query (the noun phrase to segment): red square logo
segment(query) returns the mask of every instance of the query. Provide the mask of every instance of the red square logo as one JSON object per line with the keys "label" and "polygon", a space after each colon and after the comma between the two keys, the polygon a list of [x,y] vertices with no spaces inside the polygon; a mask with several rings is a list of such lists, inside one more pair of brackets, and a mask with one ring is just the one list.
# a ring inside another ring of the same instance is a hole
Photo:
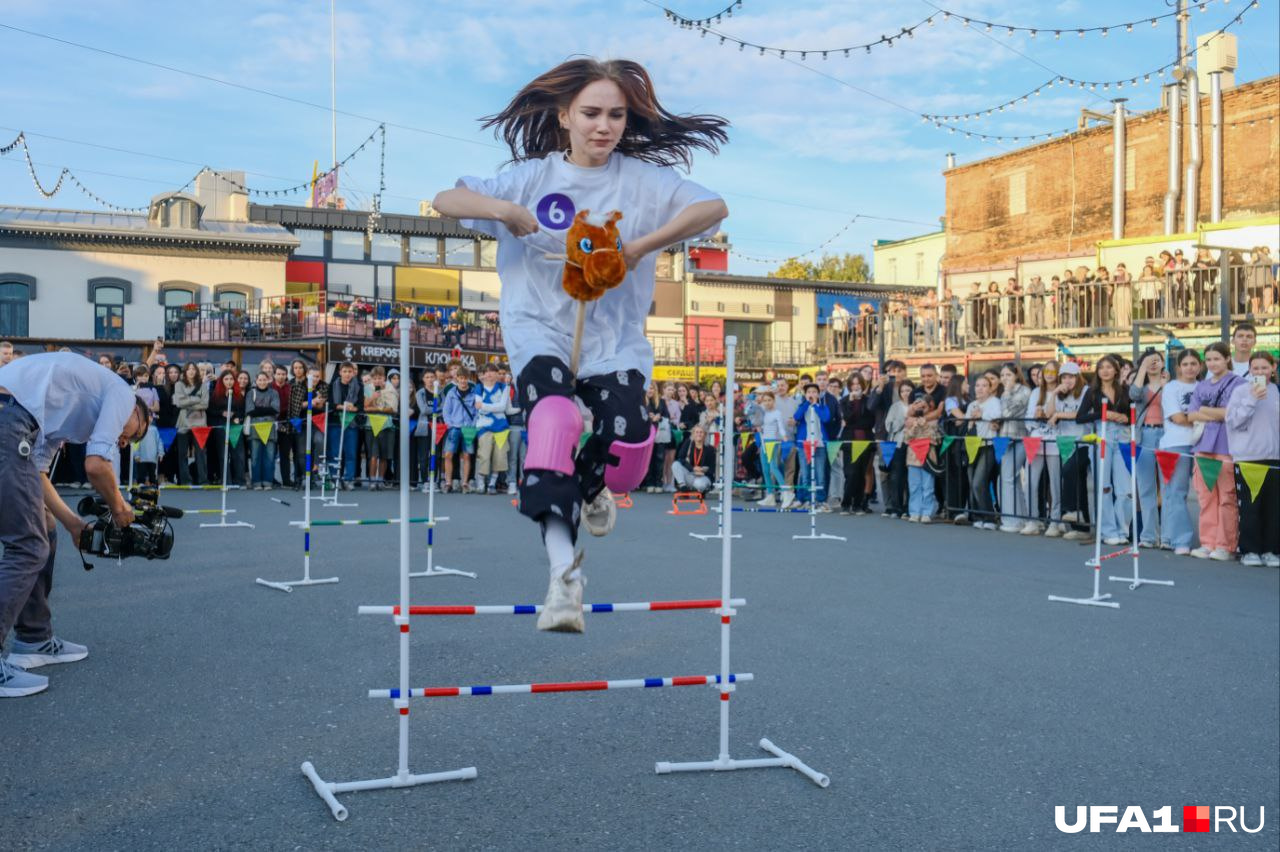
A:
{"label": "red square logo", "polygon": [[1211,832],[1211,806],[1183,806],[1182,832]]}

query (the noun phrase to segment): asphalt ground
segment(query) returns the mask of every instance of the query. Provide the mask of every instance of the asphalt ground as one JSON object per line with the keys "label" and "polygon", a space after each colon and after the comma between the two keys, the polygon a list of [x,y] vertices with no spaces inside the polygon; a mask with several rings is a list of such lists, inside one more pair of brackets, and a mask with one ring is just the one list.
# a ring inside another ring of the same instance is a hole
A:
{"label": "asphalt ground", "polygon": [[[1143,552],[1143,573],[1177,581],[1173,589],[1105,584],[1123,606],[1117,611],[1048,602],[1047,595],[1087,595],[1089,548],[1070,543],[875,518],[819,517],[819,529],[847,535],[849,542],[791,540],[809,529],[807,516],[735,514],[734,594],[749,600],[733,623],[733,669],[756,675],[733,696],[730,742],[734,758],[764,756],[754,743],[766,736],[832,778],[824,790],[789,768],[656,776],[654,761],[709,760],[718,754],[718,699],[709,687],[415,701],[410,719],[412,772],[476,766],[477,780],[342,795],[351,818],[338,824],[298,769],[308,759],[328,781],[386,777],[397,768],[397,721],[389,702],[366,698],[366,689],[397,685],[397,639],[390,618],[356,615],[357,605],[396,603],[398,528],[382,526],[314,530],[313,576],[340,575],[341,583],[280,593],[253,581],[301,577],[300,498],[239,491],[229,504],[257,529],[201,529],[208,515],[181,519],[174,559],[107,563],[86,575],[63,536],[54,595],[56,632],[92,649],[84,662],[44,668],[52,683],[43,695],[0,702],[0,848],[7,849],[706,849],[1015,849],[1120,847],[1136,841],[1112,833],[1063,835],[1054,828],[1054,805],[1171,806],[1179,824],[1183,805],[1266,806],[1263,836],[1199,835],[1195,848],[1277,848],[1280,814],[1280,572]],[[531,616],[416,619],[413,631],[412,685],[459,685],[705,674],[719,670],[718,616],[680,612],[590,615],[585,636],[539,634]],[[438,499],[437,562],[480,575],[412,580],[414,603],[541,603],[547,575],[536,530],[502,497],[449,495]],[[639,495],[608,538],[587,540],[588,602],[718,597],[721,545],[688,538],[688,531],[713,531],[715,517],[671,517],[663,497]],[[316,518],[394,516],[397,494],[353,492],[358,509],[315,509]],[[172,494],[169,503],[216,507],[217,494]],[[414,527],[415,568],[424,567],[425,528]],[[1125,573],[1130,563],[1115,559],[1103,571]],[[413,512],[425,515],[425,496],[413,495]]]}

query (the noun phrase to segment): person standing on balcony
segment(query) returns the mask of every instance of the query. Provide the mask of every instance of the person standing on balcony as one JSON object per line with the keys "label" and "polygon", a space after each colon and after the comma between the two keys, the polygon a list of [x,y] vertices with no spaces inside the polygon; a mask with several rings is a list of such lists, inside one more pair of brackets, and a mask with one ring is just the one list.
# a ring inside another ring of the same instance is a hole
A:
{"label": "person standing on balcony", "polygon": [[1029,303],[1029,309],[1027,319],[1027,327],[1036,330],[1045,328],[1045,285],[1040,275],[1032,275],[1027,288],[1027,299]]}
{"label": "person standing on balcony", "polygon": [[1022,287],[1016,277],[1010,277],[1007,282],[1006,291],[1007,302],[1008,336],[1012,339],[1024,324],[1025,310]]}

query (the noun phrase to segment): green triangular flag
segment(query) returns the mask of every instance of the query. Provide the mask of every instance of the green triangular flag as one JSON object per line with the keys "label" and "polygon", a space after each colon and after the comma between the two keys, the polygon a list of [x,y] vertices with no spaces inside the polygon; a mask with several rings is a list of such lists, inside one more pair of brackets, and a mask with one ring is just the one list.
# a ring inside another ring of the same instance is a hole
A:
{"label": "green triangular flag", "polygon": [[1077,441],[1075,437],[1069,436],[1057,436],[1056,442],[1061,460],[1064,462],[1072,456],[1077,448]]}
{"label": "green triangular flag", "polygon": [[1213,491],[1217,481],[1221,472],[1222,464],[1222,460],[1200,456],[1196,456],[1196,463],[1198,467],[1205,486],[1208,491]]}
{"label": "green triangular flag", "polygon": [[829,464],[833,465],[840,451],[841,446],[843,442],[832,442],[827,445],[827,456]]}
{"label": "green triangular flag", "polygon": [[237,446],[243,431],[243,424],[232,424],[229,429],[228,434],[228,442],[230,446],[235,447]]}
{"label": "green triangular flag", "polygon": [[943,436],[939,454],[941,455],[945,454],[955,439],[955,436]]}
{"label": "green triangular flag", "polygon": [[340,413],[341,424],[344,429],[350,425],[356,416],[356,412],[344,411]]}
{"label": "green triangular flag", "polygon": [[591,434],[589,431],[585,431],[580,435],[579,442],[579,450],[587,443],[591,436]]}
{"label": "green triangular flag", "polygon": [[468,444],[474,444],[477,432],[476,427],[472,426],[461,426],[461,431],[464,441]]}
{"label": "green triangular flag", "polygon": [[678,428],[673,428],[672,431],[674,441],[677,446],[681,444],[683,440],[684,435],[684,431]]}

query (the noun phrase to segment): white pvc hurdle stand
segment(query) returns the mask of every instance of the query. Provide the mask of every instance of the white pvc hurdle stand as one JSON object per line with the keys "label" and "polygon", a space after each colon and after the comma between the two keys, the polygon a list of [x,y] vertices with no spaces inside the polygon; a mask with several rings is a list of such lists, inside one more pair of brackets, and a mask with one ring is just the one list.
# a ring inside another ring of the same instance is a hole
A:
{"label": "white pvc hurdle stand", "polygon": [[1131,529],[1131,546],[1133,573],[1132,577],[1109,576],[1109,581],[1129,583],[1129,590],[1135,590],[1144,585],[1154,585],[1173,586],[1175,581],[1147,579],[1140,576],[1139,567],[1139,523],[1137,473],[1137,445],[1136,412],[1131,407],[1130,416],[1130,440],[1129,445],[1132,506]]}
{"label": "white pvc hurdle stand", "polygon": [[[320,490],[318,495],[307,495],[306,500],[315,500],[326,501],[329,497],[326,493],[326,487],[328,479],[327,436],[327,431],[320,433],[325,437],[322,441],[322,451],[317,466],[323,473],[320,477]],[[328,401],[327,396],[322,411],[326,431],[328,427]],[[310,455],[312,448],[311,439],[308,439],[307,451]],[[309,404],[308,412],[314,417],[314,412]],[[308,376],[309,388],[310,386],[310,377]]]}
{"label": "white pvc hurdle stand", "polygon": [[434,529],[436,523],[448,520],[448,517],[437,517],[434,510],[435,494],[435,462],[436,428],[439,404],[438,399],[439,384],[437,380],[433,385],[432,411],[430,425],[430,449],[428,467],[428,518],[432,521],[427,526],[427,566],[425,570],[408,574],[412,578],[442,576],[463,576],[475,579],[478,574],[446,567],[434,564]]}
{"label": "white pvc hurdle stand", "polygon": [[816,454],[820,451],[825,452],[825,445],[818,445],[807,440],[803,442],[809,447],[810,485],[809,515],[810,523],[810,531],[808,535],[793,535],[793,540],[832,540],[847,541],[847,537],[821,533],[816,532],[817,499],[816,466]]}
{"label": "white pvc hurdle stand", "polygon": [[[321,506],[327,508],[358,507],[359,503],[351,502],[341,502],[339,498],[342,482],[342,473],[344,465],[344,444],[347,425],[343,417],[345,410],[339,410],[338,415],[338,423],[340,431],[337,459],[336,474],[334,478],[335,485],[332,494],[328,500],[322,502]],[[328,444],[326,431],[326,459]],[[327,424],[325,429],[332,428],[332,424]],[[330,398],[332,398],[332,382],[330,388]],[[351,414],[354,422],[355,412]]]}
{"label": "white pvc hurdle stand", "polygon": [[[720,475],[720,504],[714,511],[717,515],[717,531],[713,534],[707,534],[689,533],[690,537],[704,541],[717,540],[723,539],[725,535],[723,518],[726,512],[725,493],[732,488],[733,476],[729,475],[727,488],[726,486],[725,471],[721,470]],[[731,423],[732,417],[722,417],[722,436],[721,441],[722,445],[729,441],[732,427]],[[741,538],[742,534],[732,534],[731,538]],[[729,453],[732,458],[732,448]]]}
{"label": "white pvc hurdle stand", "polygon": [[1100,569],[1104,558],[1101,552],[1101,521],[1100,517],[1104,500],[1103,482],[1104,478],[1103,470],[1106,454],[1105,428],[1107,411],[1107,405],[1104,401],[1102,409],[1102,419],[1103,427],[1097,436],[1098,462],[1095,466],[1096,490],[1095,519],[1095,550],[1093,558],[1086,561],[1086,566],[1093,569],[1093,595],[1088,598],[1072,598],[1050,595],[1047,600],[1052,601],[1083,605],[1113,608],[1119,608],[1120,603],[1108,600],[1112,595],[1100,593]]}
{"label": "white pvc hurdle stand", "polygon": [[294,581],[269,581],[258,577],[255,583],[289,593],[296,586],[306,586],[339,583],[339,577],[319,578],[312,578],[310,574],[311,497],[311,482],[313,465],[312,452],[312,439],[314,390],[310,376],[308,378],[307,420],[305,430],[305,460],[306,466],[303,532],[304,536],[304,553],[303,564],[304,570],[302,579]]}
{"label": "white pvc hurdle stand", "polygon": [[[720,692],[719,711],[719,752],[715,760],[688,762],[656,762],[655,769],[658,774],[703,771],[725,771],[758,768],[790,768],[799,771],[820,787],[829,787],[829,777],[814,770],[794,755],[782,750],[764,737],[757,744],[775,757],[738,760],[731,758],[729,748],[729,700],[735,688],[730,669],[730,619],[735,613],[731,593],[732,505],[731,488],[722,492],[721,518],[723,523],[720,610],[720,674],[715,685]],[[737,338],[731,335],[725,338],[728,403],[726,407],[726,433],[732,429],[732,414],[734,410],[735,366]],[[723,469],[732,470],[733,446],[731,441],[723,441],[722,446]]]}
{"label": "white pvc hurdle stand", "polygon": [[[230,445],[231,413],[233,394],[229,394],[227,402],[226,423],[224,430],[224,444],[222,472],[222,480],[220,490],[221,507],[218,511],[220,517],[218,523],[201,523],[201,528],[238,527],[254,528],[254,524],[241,521],[227,523],[227,515],[236,512],[225,507],[227,499]],[[242,432],[242,439],[247,439]]]}
{"label": "white pvc hurdle stand", "polygon": [[[339,821],[345,820],[349,813],[336,798],[337,794],[366,790],[400,788],[444,781],[473,779],[477,776],[475,767],[425,774],[411,774],[408,763],[409,663],[409,570],[410,546],[409,477],[402,475],[400,481],[399,570],[399,615],[394,617],[399,631],[399,684],[401,697],[394,702],[398,713],[398,769],[395,775],[384,778],[346,782],[325,782],[309,760],[301,764],[301,770]],[[409,319],[400,319],[399,324],[402,375],[409,376]],[[407,428],[399,430],[401,459],[409,459],[409,437]],[[409,402],[407,393],[400,396],[401,421],[407,425],[409,417]]]}

